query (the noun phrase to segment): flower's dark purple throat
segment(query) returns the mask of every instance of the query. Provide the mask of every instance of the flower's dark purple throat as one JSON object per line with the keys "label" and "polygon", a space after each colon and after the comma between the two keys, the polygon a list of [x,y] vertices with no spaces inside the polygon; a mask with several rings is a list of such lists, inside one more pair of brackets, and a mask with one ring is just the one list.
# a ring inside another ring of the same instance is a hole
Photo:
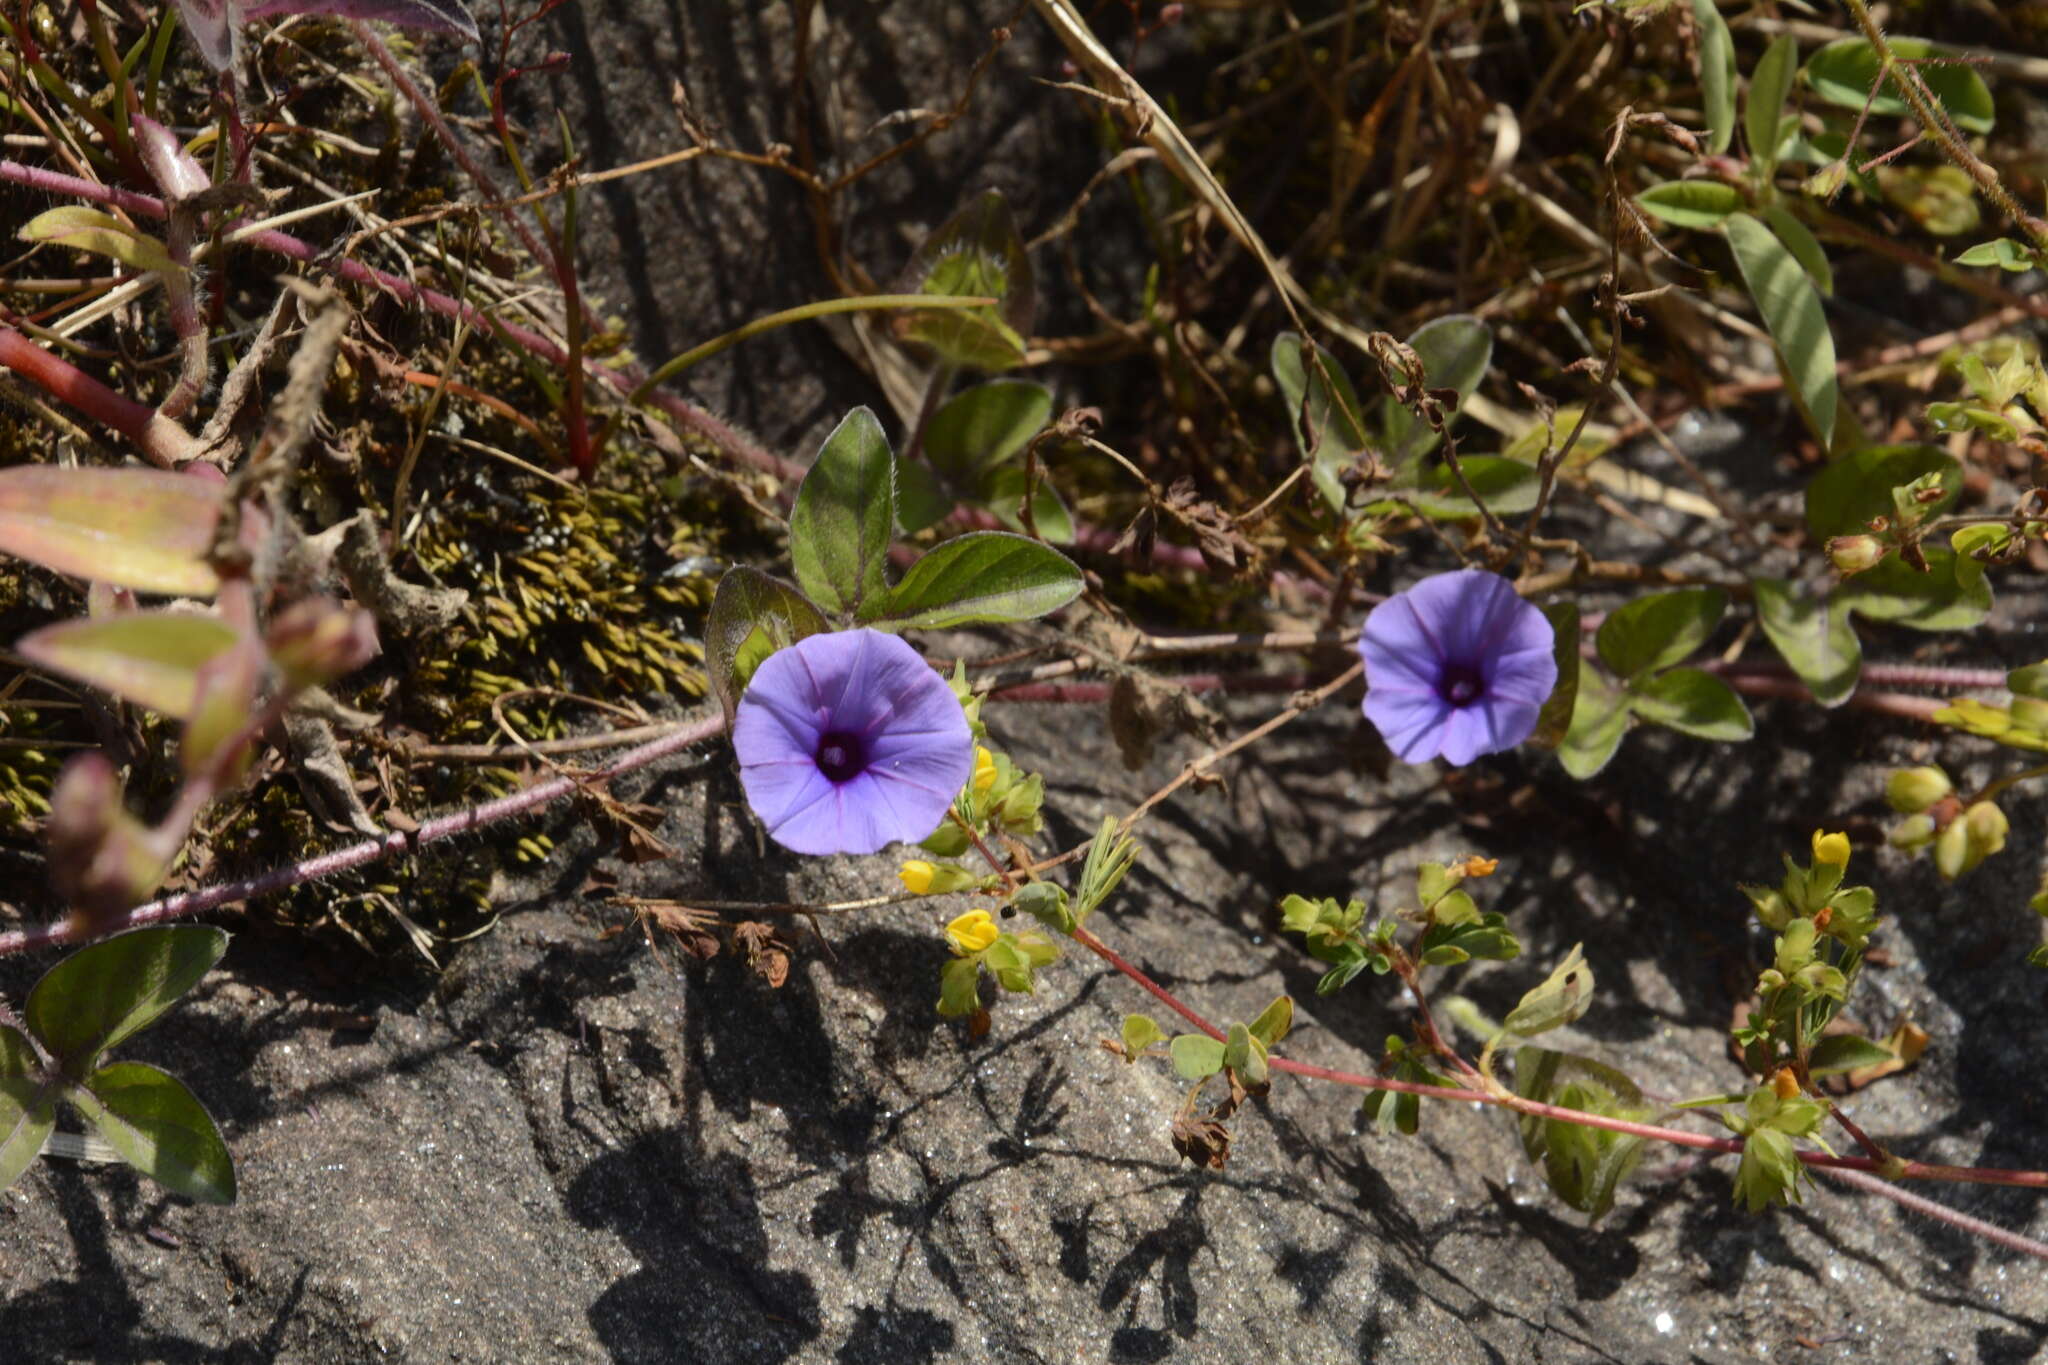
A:
{"label": "flower's dark purple throat", "polygon": [[832,731],[821,735],[815,757],[820,772],[833,783],[844,783],[858,775],[867,767],[865,743],[860,735],[846,731]]}
{"label": "flower's dark purple throat", "polygon": [[1486,681],[1479,669],[1471,665],[1457,662],[1446,662],[1437,681],[1437,691],[1444,701],[1457,708],[1467,705],[1483,695],[1486,688]]}

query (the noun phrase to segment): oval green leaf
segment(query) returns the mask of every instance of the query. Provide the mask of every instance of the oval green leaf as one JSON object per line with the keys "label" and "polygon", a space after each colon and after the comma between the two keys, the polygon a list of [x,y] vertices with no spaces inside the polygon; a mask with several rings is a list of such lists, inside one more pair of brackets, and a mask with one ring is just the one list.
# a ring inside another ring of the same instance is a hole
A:
{"label": "oval green leaf", "polygon": [[1568,732],[1557,750],[1558,759],[1569,775],[1580,781],[1594,776],[1610,762],[1626,734],[1629,723],[1628,698],[1596,671],[1582,667]]}
{"label": "oval green leaf", "polygon": [[1737,213],[1722,225],[1741,273],[1824,448],[1832,442],[1838,398],[1835,348],[1819,295],[1806,269],[1770,228],[1752,215]]}
{"label": "oval green leaf", "polygon": [[1745,128],[1751,161],[1767,181],[1776,163],[1784,105],[1797,74],[1798,43],[1790,34],[1780,34],[1752,70],[1744,111]]}
{"label": "oval green leaf", "polygon": [[230,935],[219,929],[198,924],[137,928],[82,948],[46,972],[30,992],[22,1014],[27,1026],[69,1076],[82,1077],[101,1053],[150,1024],[201,979],[225,951]]}
{"label": "oval green leaf", "polygon": [[[1416,330],[1406,341],[1423,365],[1427,388],[1455,391],[1459,407],[1473,394],[1490,366],[1494,340],[1487,323],[1470,314],[1455,314],[1432,320]],[[1435,448],[1442,436],[1404,405],[1387,396],[1378,404],[1379,443],[1391,465],[1398,470]],[[1444,414],[1447,428],[1457,417],[1456,410]]]}
{"label": "oval green leaf", "polygon": [[1864,533],[1873,517],[1895,515],[1892,490],[1930,474],[1939,474],[1942,497],[1925,509],[1928,519],[1944,516],[1961,489],[1961,468],[1956,460],[1938,447],[1926,445],[1865,446],[1840,455],[1810,481],[1804,500],[1808,533],[1819,544],[1834,536]]}
{"label": "oval green leaf", "polygon": [[1647,213],[1674,226],[1699,229],[1717,227],[1732,214],[1742,209],[1744,203],[1741,193],[1733,186],[1720,181],[1698,180],[1680,180],[1657,185],[1637,195],[1636,204]]}
{"label": "oval green leaf", "polygon": [[217,618],[189,613],[151,611],[66,621],[36,631],[18,641],[17,651],[40,667],[96,687],[151,710],[182,720],[192,714],[201,668],[236,644],[235,630]]}
{"label": "oval green leaf", "polygon": [[1850,612],[1831,598],[1814,599],[1796,595],[1788,580],[1760,577],[1752,582],[1758,621],[1780,655],[1824,707],[1835,707],[1846,701],[1856,688],[1862,660],[1859,639],[1853,628]]}
{"label": "oval green leaf", "polygon": [[708,614],[704,633],[707,674],[729,720],[754,671],[768,655],[803,638],[830,629],[821,611],[794,587],[752,567],[736,566],[720,578]]}
{"label": "oval green leaf", "polygon": [[232,1204],[236,1197],[236,1179],[232,1159],[211,1116],[186,1086],[170,1074],[140,1062],[118,1062],[97,1071],[65,1095],[82,1112],[98,1134],[132,1166],[174,1192],[204,1203]]}
{"label": "oval green leaf", "polygon": [[1270,369],[1289,414],[1302,456],[1312,461],[1310,476],[1332,507],[1341,513],[1345,509],[1346,493],[1339,477],[1368,446],[1360,400],[1347,375],[1331,354],[1318,351],[1293,332],[1276,337],[1270,355]]}
{"label": "oval green leaf", "polygon": [[929,421],[924,438],[924,453],[935,467],[962,478],[999,464],[1020,452],[1052,420],[1053,396],[1045,386],[1028,381],[997,379],[967,389],[946,402]]}
{"label": "oval green leaf", "polygon": [[212,596],[219,580],[205,558],[223,506],[223,484],[181,474],[150,470],[79,468],[27,465],[0,470],[0,550],[62,573],[145,592],[185,596]]}
{"label": "oval green leaf", "polygon": [[1701,739],[1726,742],[1745,741],[1754,734],[1754,719],[1745,704],[1725,680],[1696,668],[1675,668],[1631,685],[1631,709],[1640,719]]}
{"label": "oval green leaf", "polygon": [[[1887,78],[1881,91],[1873,98],[1879,75],[1879,58],[1869,42],[1857,36],[1830,42],[1809,58],[1803,73],[1818,97],[1839,107],[1861,112],[1867,103],[1871,116],[1906,117],[1912,113],[1894,78]],[[1938,53],[1928,41],[1909,37],[1891,37],[1886,40],[1895,57],[1919,63],[1918,71],[1928,88],[1959,128],[1972,133],[1990,133],[1995,111],[1989,89],[1972,67],[1959,61],[1927,65]]]}
{"label": "oval green leaf", "polygon": [[1732,34],[1713,0],[1692,0],[1692,8],[1699,34],[1700,83],[1711,153],[1724,153],[1732,143],[1736,120],[1735,92],[1737,75]]}
{"label": "oval green leaf", "polygon": [[1692,655],[1708,639],[1726,609],[1727,595],[1721,588],[1703,587],[1649,595],[1630,602],[1607,616],[1595,636],[1599,656],[1618,677],[1628,679],[1666,668]]}
{"label": "oval green leaf", "polygon": [[863,622],[886,630],[933,629],[975,623],[1015,622],[1034,619],[1068,604],[1082,591],[1082,574],[1064,555],[1042,543],[1004,532],[975,532],[943,542],[912,565],[896,588],[862,617]]}
{"label": "oval green leaf", "polygon": [[863,406],[851,411],[827,439],[799,487],[789,523],[792,565],[798,582],[810,599],[829,612],[855,613],[864,604],[887,595],[886,558],[896,521],[895,460],[874,412]]}
{"label": "oval green leaf", "polygon": [[104,255],[134,270],[148,272],[170,271],[177,268],[162,240],[139,232],[114,217],[80,205],[50,209],[32,219],[17,232],[21,241],[52,245]]}
{"label": "oval green leaf", "polygon": [[1176,1071],[1184,1080],[1199,1081],[1220,1071],[1224,1065],[1225,1043],[1196,1033],[1175,1036],[1168,1048]]}
{"label": "oval green leaf", "polygon": [[1022,362],[1036,307],[1034,271],[1003,195],[990,189],[947,221],[922,244],[907,267],[901,292],[997,298],[997,306],[968,309],[928,310],[909,315],[907,334],[939,354],[948,363],[991,371],[1003,371]]}
{"label": "oval green leaf", "polygon": [[1981,563],[1947,549],[1925,548],[1928,571],[1921,573],[1895,556],[1849,580],[1836,590],[1835,599],[1846,607],[1872,619],[1926,631],[1966,630],[1981,624],[1990,613],[1993,596]]}

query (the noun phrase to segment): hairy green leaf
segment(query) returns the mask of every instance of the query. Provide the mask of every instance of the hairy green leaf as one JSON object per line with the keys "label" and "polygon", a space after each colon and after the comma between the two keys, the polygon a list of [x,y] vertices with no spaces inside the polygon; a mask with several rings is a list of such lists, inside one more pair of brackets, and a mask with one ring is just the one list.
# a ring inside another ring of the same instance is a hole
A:
{"label": "hairy green leaf", "polygon": [[975,532],[941,543],[911,566],[894,591],[870,603],[862,621],[885,630],[932,629],[978,622],[1013,622],[1033,619],[1064,606],[1078,595],[1082,586],[1081,572],[1057,550],[1020,536],[1002,532]]}
{"label": "hairy green leaf", "polygon": [[232,1204],[236,1197],[236,1178],[232,1159],[210,1114],[185,1085],[170,1074],[140,1062],[117,1062],[95,1071],[83,1084],[70,1089],[65,1097],[80,1109],[97,1133],[131,1165],[174,1192],[205,1203]]}
{"label": "hairy green leaf", "polygon": [[708,677],[728,719],[732,716],[754,671],[767,656],[807,636],[830,629],[821,611],[794,587],[756,569],[739,565],[720,577],[706,621],[704,641]]}
{"label": "hairy green leaf", "polygon": [[202,978],[226,950],[229,934],[215,927],[189,924],[147,927],[130,930],[80,949],[46,972],[31,990],[23,1012],[24,1021],[68,1076],[81,1077],[101,1054],[151,1023]]}
{"label": "hairy green leaf", "polygon": [[[1860,112],[1867,107],[1874,117],[1906,117],[1912,113],[1894,77],[1888,77],[1874,99],[1871,92],[1878,86],[1880,61],[1873,46],[1863,37],[1848,37],[1824,45],[1808,59],[1803,75],[1820,98],[1839,107]],[[1990,91],[1974,68],[1963,62],[1929,63],[1926,59],[1938,55],[1933,45],[1922,39],[1893,36],[1886,40],[1895,57],[1918,63],[1916,69],[1929,90],[1958,127],[1969,133],[1988,134],[1993,127],[1994,107]]]}
{"label": "hairy green leaf", "polygon": [[998,379],[968,388],[941,405],[927,425],[923,451],[934,466],[963,478],[988,469],[1018,454],[1050,421],[1053,407],[1052,393],[1042,385],[1029,381]]}
{"label": "hairy green leaf", "polygon": [[790,551],[796,579],[807,595],[827,612],[857,613],[864,604],[878,602],[887,594],[886,555],[895,528],[895,461],[878,421],[867,407],[854,408],[826,440],[798,489],[790,520]]}
{"label": "hairy green leaf", "polygon": [[1024,336],[1030,332],[1036,310],[1034,271],[1006,200],[999,192],[988,190],[940,226],[919,248],[907,268],[901,292],[959,296],[986,296],[999,300],[992,308],[928,310],[908,315],[908,337],[929,346],[947,362],[993,372],[1011,368],[1024,361]]}

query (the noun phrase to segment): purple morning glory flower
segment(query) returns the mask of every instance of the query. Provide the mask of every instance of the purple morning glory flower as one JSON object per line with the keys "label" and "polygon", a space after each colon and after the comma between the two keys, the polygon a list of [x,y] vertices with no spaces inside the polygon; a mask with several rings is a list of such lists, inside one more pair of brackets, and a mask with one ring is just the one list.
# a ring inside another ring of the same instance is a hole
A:
{"label": "purple morning glory flower", "polygon": [[922,840],[937,827],[973,769],[973,740],[963,709],[949,686],[901,638],[869,629],[812,635],[773,654],[757,669],[738,706],[732,734],[747,800],[777,843],[803,854],[872,853],[893,842]]}
{"label": "purple morning glory flower", "polygon": [[1362,709],[1400,760],[1418,764],[1440,755],[1455,765],[1518,745],[1533,732],[1541,709],[1557,683],[1553,627],[1538,609],[1521,600],[1507,580],[1479,569],[1436,575],[1378,605],[1368,616],[1359,644],[1369,688]]}

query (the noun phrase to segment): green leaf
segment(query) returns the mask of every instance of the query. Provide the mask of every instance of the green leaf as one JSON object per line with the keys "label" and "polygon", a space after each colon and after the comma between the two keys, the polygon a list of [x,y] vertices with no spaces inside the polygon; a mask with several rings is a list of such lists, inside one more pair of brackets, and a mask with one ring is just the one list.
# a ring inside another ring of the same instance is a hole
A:
{"label": "green leaf", "polygon": [[1436,966],[1456,965],[1472,959],[1491,960],[1512,960],[1520,955],[1522,945],[1507,928],[1504,915],[1498,912],[1487,912],[1468,921],[1432,923],[1425,932],[1420,944],[1420,958],[1426,964]]}
{"label": "green leaf", "polygon": [[1078,595],[1084,582],[1078,569],[1055,549],[1024,537],[1002,532],[974,532],[941,543],[911,566],[893,592],[872,601],[860,619],[881,629],[940,628],[980,622],[1011,622],[1035,619],[1068,604]]}
{"label": "green leaf", "polygon": [[960,1018],[972,1016],[980,1009],[979,996],[979,981],[980,961],[977,956],[950,958],[941,970],[941,996],[936,1011],[941,1017]]}
{"label": "green leaf", "polygon": [[1568,733],[1556,751],[1560,762],[1570,776],[1584,781],[1601,771],[1613,758],[1629,726],[1629,698],[1594,670],[1581,669]]}
{"label": "green leaf", "polygon": [[[1486,323],[1473,315],[1455,314],[1435,319],[1418,328],[1406,341],[1423,365],[1427,388],[1454,390],[1459,408],[1472,396],[1490,366],[1494,339]],[[1378,443],[1393,468],[1400,469],[1433,450],[1442,436],[1410,410],[1388,396],[1378,405]],[[1447,428],[1456,418],[1456,410],[1444,414]]]}
{"label": "green leaf", "polygon": [[1815,1076],[1838,1074],[1870,1067],[1895,1064],[1899,1058],[1892,1049],[1854,1034],[1838,1034],[1825,1037],[1811,1050],[1808,1059],[1808,1071]]}
{"label": "green leaf", "polygon": [[114,217],[83,206],[67,206],[44,211],[18,230],[18,238],[29,243],[53,245],[106,256],[137,271],[164,272],[178,269],[161,240],[139,232]]}
{"label": "green leaf", "polygon": [[68,1091],[66,1098],[80,1109],[97,1133],[130,1164],[172,1191],[205,1203],[232,1204],[236,1197],[236,1178],[232,1160],[211,1116],[182,1082],[155,1067],[136,1062],[117,1062],[95,1071],[83,1084]]}
{"label": "green leaf", "polygon": [[1706,641],[1724,613],[1728,597],[1721,588],[1703,587],[1649,595],[1632,601],[1606,616],[1596,635],[1597,654],[1618,677],[1626,680],[1671,666],[1694,654]]}
{"label": "green leaf", "polygon": [[1631,684],[1631,708],[1640,719],[1701,739],[1732,742],[1749,739],[1754,731],[1754,721],[1745,704],[1726,681],[1697,668],[1676,668]]}
{"label": "green leaf", "polygon": [[1824,250],[1809,228],[1780,204],[1772,203],[1761,210],[1762,217],[1779,241],[1800,265],[1822,296],[1831,296],[1833,291],[1832,271]]}
{"label": "green leaf", "polygon": [[[1860,112],[1868,105],[1870,115],[1878,117],[1906,117],[1912,113],[1894,77],[1888,77],[1878,95],[1871,97],[1879,78],[1879,58],[1869,42],[1857,36],[1834,41],[1816,51],[1804,67],[1805,78],[1820,98],[1839,107]],[[1988,88],[1973,67],[1958,60],[1937,65],[1921,64],[1917,69],[1925,84],[1959,128],[1972,133],[1989,133],[1993,127],[1994,105]],[[1918,62],[1937,54],[1932,44],[1922,39],[1890,36],[1887,41],[1895,57]]]}
{"label": "green leaf", "polygon": [[[1540,471],[1533,466],[1505,456],[1463,455],[1459,459],[1470,485],[1488,509],[1497,515],[1511,515],[1529,511],[1535,506],[1541,483]],[[1419,511],[1436,519],[1459,519],[1480,516],[1479,509],[1467,498],[1453,470],[1446,461],[1418,474],[1412,482],[1397,482],[1393,489]]]}
{"label": "green leaf", "polygon": [[40,1061],[28,1037],[10,1025],[0,1025],[0,1079],[34,1077],[40,1070]]}
{"label": "green leaf", "polygon": [[1368,446],[1360,400],[1342,368],[1332,356],[1312,350],[1297,333],[1281,333],[1272,344],[1270,368],[1287,408],[1303,457],[1311,461],[1311,477],[1334,509],[1343,512],[1347,493],[1338,478]]}
{"label": "green leaf", "polygon": [[1635,196],[1637,206],[1654,217],[1678,227],[1700,229],[1714,228],[1743,207],[1743,197],[1737,188],[1724,182],[1703,180],[1666,181]]}
{"label": "green leaf", "polygon": [[197,983],[224,953],[230,935],[208,925],[149,926],[121,933],[79,950],[46,972],[30,992],[22,1015],[29,1029],[70,1077],[81,1077],[104,1051],[150,1024]]}
{"label": "green leaf", "polygon": [[1966,630],[1981,624],[1991,611],[1992,595],[1982,564],[1947,549],[1924,548],[1929,571],[1921,573],[1894,556],[1836,588],[1834,600],[1871,619],[1928,631]]}
{"label": "green leaf", "polygon": [[1692,0],[1692,9],[1699,33],[1700,84],[1709,137],[1709,150],[1716,155],[1727,151],[1732,142],[1736,119],[1735,97],[1737,73],[1732,35],[1713,0]]}
{"label": "green leaf", "polygon": [[1290,996],[1283,995],[1275,998],[1249,1025],[1249,1032],[1269,1049],[1279,1043],[1291,1032],[1294,1015],[1294,1004]]}
{"label": "green leaf", "polygon": [[[1518,1121],[1524,1148],[1529,1160],[1542,1162],[1550,1188],[1565,1202],[1597,1219],[1610,1210],[1618,1184],[1638,1164],[1645,1141],[1640,1137],[1584,1127],[1565,1120],[1526,1115]],[[1639,1089],[1626,1074],[1585,1057],[1527,1045],[1515,1051],[1516,1092],[1526,1098],[1583,1112],[1640,1121],[1648,1112]]]}
{"label": "green leaf", "polygon": [[1177,1035],[1171,1042],[1169,1050],[1176,1071],[1184,1080],[1199,1081],[1223,1069],[1225,1054],[1225,1042],[1197,1034]]}
{"label": "green leaf", "polygon": [[1798,43],[1790,34],[1780,34],[1752,70],[1744,110],[1745,125],[1751,161],[1765,180],[1769,179],[1777,159],[1783,108],[1797,73]]}
{"label": "green leaf", "polygon": [[898,525],[905,534],[912,534],[943,521],[952,511],[958,501],[940,481],[929,466],[897,457],[895,469]]}
{"label": "green leaf", "polygon": [[185,720],[193,712],[200,668],[235,645],[235,631],[219,618],[186,612],[150,611],[64,621],[33,632],[16,643],[18,652],[41,668],[81,681],[161,714]]}
{"label": "green leaf", "polygon": [[729,719],[754,672],[769,655],[809,635],[825,632],[830,626],[823,614],[793,586],[751,567],[737,566],[723,575],[716,587],[703,634],[708,677]]}
{"label": "green leaf", "polygon": [[1003,195],[990,189],[949,219],[921,245],[907,268],[901,292],[959,296],[987,296],[999,300],[994,307],[924,311],[908,315],[907,336],[930,347],[947,363],[994,372],[1014,367],[1025,359],[1024,335],[1031,330],[1036,308],[1034,271]]}
{"label": "green leaf", "polygon": [[1079,923],[1101,906],[1120,884],[1135,861],[1138,850],[1137,842],[1120,827],[1120,820],[1114,815],[1106,815],[1090,845],[1077,885],[1075,918]]}
{"label": "green leaf", "polygon": [[1525,994],[1503,1022],[1502,1028],[1508,1033],[1522,1037],[1530,1037],[1575,1021],[1591,1006],[1595,982],[1593,974],[1582,958],[1581,945],[1575,944],[1564,960],[1545,981]]}
{"label": "green leaf", "polygon": [[1749,291],[1768,328],[1823,446],[1832,441],[1838,398],[1835,348],[1818,292],[1801,262],[1764,223],[1745,213],[1730,216],[1722,226]]}
{"label": "green leaf", "polygon": [[1817,600],[1796,595],[1790,583],[1782,579],[1760,578],[1752,580],[1758,620],[1773,646],[1824,707],[1834,707],[1847,700],[1857,686],[1862,659],[1859,640],[1853,628],[1850,612],[1830,597]]}
{"label": "green leaf", "polygon": [[[984,478],[979,491],[980,502],[1006,526],[1020,534],[1024,529],[1019,510],[1024,490],[1026,475],[1022,465],[1005,465],[990,471]],[[1038,535],[1051,544],[1070,544],[1074,537],[1072,518],[1058,492],[1041,470],[1032,503],[1033,520]]]}
{"label": "green leaf", "polygon": [[[23,1075],[0,1076],[0,1190],[13,1185],[40,1153],[55,1124],[55,1097],[39,1080]],[[10,1028],[5,1031],[18,1039],[20,1035]]]}
{"label": "green leaf", "polygon": [[1580,616],[1577,604],[1568,600],[1549,604],[1542,609],[1553,630],[1554,652],[1558,680],[1540,712],[1530,742],[1540,747],[1557,749],[1570,730],[1578,692],[1582,658],[1580,648]]}
{"label": "green leaf", "polygon": [[1125,1016],[1120,1033],[1126,1062],[1135,1062],[1144,1051],[1164,1040],[1166,1036],[1153,1019],[1146,1015],[1136,1013]]}
{"label": "green leaf", "polygon": [[924,437],[924,452],[935,467],[963,478],[989,469],[1019,453],[1050,422],[1054,399],[1046,386],[1028,381],[999,379],[968,388],[947,401],[931,418]]}
{"label": "green leaf", "polygon": [[879,601],[887,594],[886,558],[896,519],[894,478],[895,461],[877,419],[867,407],[853,409],[826,440],[798,489],[789,524],[791,556],[796,579],[807,595],[827,612],[856,613],[866,603]]}
{"label": "green leaf", "polygon": [[1837,457],[1808,484],[1805,502],[1807,528],[1812,539],[1822,543],[1834,536],[1864,533],[1873,517],[1894,515],[1892,490],[1931,473],[1940,475],[1943,497],[1925,510],[1929,518],[1944,515],[1961,489],[1961,468],[1955,459],[1937,447],[1926,445],[1864,446]]}
{"label": "green leaf", "polygon": [[2021,273],[2035,268],[2040,261],[2033,249],[2022,242],[2009,238],[2000,238],[1972,246],[1954,257],[1955,264],[1974,267],[1995,265],[2006,272]]}
{"label": "green leaf", "polygon": [[0,470],[0,550],[65,574],[146,592],[183,596],[212,596],[219,580],[206,558],[223,505],[223,484],[163,471],[19,465]]}

